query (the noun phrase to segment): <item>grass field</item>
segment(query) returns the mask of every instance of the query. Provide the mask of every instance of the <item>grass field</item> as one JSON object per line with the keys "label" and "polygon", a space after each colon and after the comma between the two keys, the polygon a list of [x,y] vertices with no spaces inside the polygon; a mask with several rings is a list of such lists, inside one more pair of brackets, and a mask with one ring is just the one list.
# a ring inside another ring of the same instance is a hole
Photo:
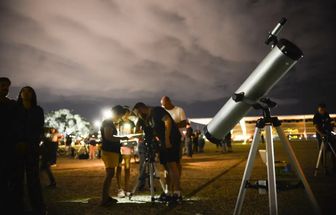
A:
{"label": "grass field", "polygon": [[[136,193],[132,201],[125,199],[119,199],[120,203],[107,208],[99,206],[102,184],[104,176],[104,168],[101,160],[75,160],[64,158],[58,160],[57,166],[53,168],[57,181],[57,188],[52,190],[44,189],[44,193],[50,214],[164,214],[232,214],[235,204],[250,145],[244,145],[237,143],[233,145],[234,152],[224,154],[217,152],[214,144],[206,143],[206,153],[196,154],[191,158],[183,158],[183,172],[181,182],[186,200],[183,204],[171,209],[160,203],[150,203],[149,192]],[[292,142],[292,145],[324,214],[335,214],[336,208],[336,175],[326,176],[321,172],[316,178],[313,173],[318,151],[316,142]],[[278,192],[279,214],[312,214],[312,209],[303,188],[293,190]],[[258,190],[250,189],[247,193],[243,207],[242,214],[268,214],[268,196],[259,194]],[[257,154],[251,180],[266,179],[266,172],[265,165]],[[276,160],[283,161],[289,161],[277,141],[275,147]],[[131,184],[135,184],[137,175],[138,164],[132,164]],[[289,180],[297,181],[296,177],[284,175],[278,175],[277,180]],[[114,178],[111,189],[111,195],[116,196],[117,189]],[[46,185],[46,180],[42,179],[43,184]],[[261,144],[260,149],[265,148]],[[160,189],[157,182],[157,189]]]}

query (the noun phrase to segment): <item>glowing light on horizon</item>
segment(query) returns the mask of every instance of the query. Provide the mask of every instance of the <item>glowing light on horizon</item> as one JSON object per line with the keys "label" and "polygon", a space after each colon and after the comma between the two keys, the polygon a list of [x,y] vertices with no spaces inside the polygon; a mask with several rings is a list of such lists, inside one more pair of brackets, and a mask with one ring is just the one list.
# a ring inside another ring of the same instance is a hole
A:
{"label": "glowing light on horizon", "polygon": [[102,114],[103,120],[106,119],[112,118],[113,117],[113,113],[111,109],[107,108],[102,110]]}

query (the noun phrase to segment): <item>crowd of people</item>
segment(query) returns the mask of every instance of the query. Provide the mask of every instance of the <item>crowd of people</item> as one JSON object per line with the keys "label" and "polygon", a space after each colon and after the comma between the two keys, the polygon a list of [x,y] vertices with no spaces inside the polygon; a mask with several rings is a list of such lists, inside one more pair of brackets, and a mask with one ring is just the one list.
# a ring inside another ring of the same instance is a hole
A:
{"label": "crowd of people", "polygon": [[[145,189],[146,178],[142,169],[146,158],[146,150],[145,143],[155,145],[155,153],[165,172],[167,188],[160,196],[160,200],[169,204],[179,204],[182,200],[182,190],[180,181],[182,173],[181,159],[183,155],[192,157],[194,153],[204,153],[205,138],[200,130],[193,130],[183,109],[173,104],[169,97],[165,96],[161,99],[161,106],[150,106],[140,102],[136,103],[132,109],[126,106],[117,105],[112,108],[113,116],[103,121],[100,130],[102,142],[98,144],[97,139],[92,136],[87,139],[89,151],[88,158],[92,159],[96,158],[99,144],[99,154],[105,166],[105,177],[103,182],[101,203],[104,207],[118,202],[110,194],[111,181],[116,175],[118,193],[118,197],[123,198],[131,195],[130,182],[131,159],[138,160],[139,164],[139,190]],[[8,197],[0,203],[2,211],[11,211],[15,214],[24,214],[24,178],[26,177],[27,190],[33,214],[46,214],[47,210],[43,197],[39,173],[44,172],[48,176],[49,182],[48,187],[56,187],[56,181],[50,167],[57,162],[57,149],[60,136],[55,128],[44,128],[44,113],[42,108],[38,106],[36,93],[32,87],[26,86],[21,89],[16,101],[7,98],[11,82],[8,78],[0,77],[0,94],[1,134],[5,153],[0,157],[1,177],[0,188],[2,195]],[[313,120],[316,129],[319,145],[324,141],[332,142],[331,146],[335,146],[335,138],[332,132],[333,128],[332,121],[326,109],[326,104],[320,104]],[[221,152],[232,152],[231,139],[231,133],[228,133],[221,142],[216,143]],[[333,171],[336,171],[336,160],[333,155]],[[124,170],[124,183],[121,183],[122,179],[122,170]],[[65,141],[67,146],[72,142]],[[65,140],[72,139],[68,136]]]}
{"label": "crowd of people", "polygon": [[[155,150],[158,154],[158,158],[167,174],[166,181],[168,189],[160,195],[160,200],[164,201],[170,204],[176,204],[182,200],[180,181],[182,170],[181,160],[182,156],[183,140],[182,135],[186,125],[186,119],[184,110],[176,106],[173,106],[169,98],[165,96],[161,99],[162,106],[152,107],[140,102],[135,105],[132,111],[120,105],[118,105],[112,108],[113,113],[113,117],[104,121],[101,126],[102,144],[102,159],[104,162],[106,173],[103,185],[102,198],[101,205],[109,205],[114,203],[118,200],[112,198],[109,193],[111,182],[116,170],[116,174],[118,190],[118,197],[130,196],[129,180],[130,174],[130,161],[132,153],[132,148],[119,143],[123,141],[129,142],[129,134],[140,133],[145,133],[144,138],[140,135],[138,148],[140,160],[140,168],[143,168],[143,164],[145,160],[146,152],[145,142],[148,144],[156,144]],[[120,184],[121,167],[122,161],[124,161],[125,178],[124,189]],[[145,176],[139,175],[139,188],[143,189],[145,185]],[[136,116],[137,120],[136,124],[127,118],[131,112]],[[140,169],[139,172],[143,174],[145,172]]]}
{"label": "crowd of people", "polygon": [[[164,201],[170,204],[176,204],[182,200],[180,179],[182,172],[181,160],[185,146],[189,144],[185,135],[187,131],[188,123],[184,110],[172,103],[169,97],[165,96],[161,99],[161,106],[152,107],[140,102],[135,105],[131,111],[128,107],[118,105],[112,108],[113,118],[104,120],[101,127],[101,158],[104,162],[106,175],[103,184],[101,205],[107,205],[117,202],[109,194],[112,177],[116,174],[118,193],[118,197],[129,196],[131,191],[129,186],[131,159],[134,155],[134,145],[129,145],[132,134],[143,134],[138,137],[137,149],[141,168],[145,159],[146,149],[142,143],[156,144],[155,153],[165,172],[167,188],[160,196],[160,200]],[[56,180],[50,168],[56,163],[58,143],[62,137],[55,128],[44,128],[44,113],[42,108],[38,105],[36,93],[32,87],[28,86],[21,88],[17,101],[7,98],[11,82],[8,78],[2,77],[0,81],[1,134],[5,143],[5,156],[1,156],[1,190],[7,201],[1,201],[1,210],[6,211],[11,210],[15,214],[23,214],[25,210],[24,203],[24,186],[26,185],[33,214],[47,214],[47,209],[43,197],[40,179],[40,173],[44,173],[48,176],[49,182],[48,187],[56,188]],[[88,138],[88,158],[95,159],[98,144],[95,138]],[[194,153],[203,151],[204,143],[196,141],[201,136],[198,130],[192,134],[192,141],[198,143],[193,146]],[[140,189],[145,187],[145,177],[140,175],[139,179]],[[124,168],[124,186],[122,187],[121,173]],[[130,119],[130,114],[137,118],[136,123]],[[68,140],[72,138],[67,136],[65,145],[69,146]],[[24,182],[26,176],[26,184]]]}

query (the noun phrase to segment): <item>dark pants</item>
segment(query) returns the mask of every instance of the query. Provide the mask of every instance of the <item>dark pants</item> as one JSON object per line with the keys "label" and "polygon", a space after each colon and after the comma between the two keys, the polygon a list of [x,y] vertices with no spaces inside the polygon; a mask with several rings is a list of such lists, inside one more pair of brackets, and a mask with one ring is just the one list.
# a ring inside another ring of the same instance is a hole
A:
{"label": "dark pants", "polygon": [[45,210],[45,206],[43,198],[42,193],[39,174],[39,153],[37,143],[34,147],[32,143],[18,143],[16,151],[16,158],[17,162],[16,168],[17,172],[16,177],[17,182],[16,185],[16,195],[18,196],[17,209],[22,213],[24,210],[24,177],[26,174],[28,192],[30,203],[34,214],[42,214]]}
{"label": "dark pants", "polygon": [[48,177],[50,184],[54,184],[56,183],[55,179],[51,170],[51,165],[55,163],[56,154],[54,150],[54,143],[52,142],[47,142],[43,144],[41,148],[41,162],[40,169],[41,171],[45,171]]}
{"label": "dark pants", "polygon": [[198,153],[199,151],[199,149],[198,142],[193,142],[193,153]]}
{"label": "dark pants", "polygon": [[15,179],[15,173],[13,163],[13,157],[14,151],[9,149],[3,149],[5,150],[5,154],[4,155],[0,157],[0,192],[3,198],[0,202],[0,210],[3,212],[8,211],[9,213],[13,213],[16,206],[16,201],[17,201],[14,194],[14,188],[16,180]]}
{"label": "dark pants", "polygon": [[139,164],[139,187],[144,187],[146,182],[146,178],[147,176],[145,163],[146,157],[144,152],[139,153],[139,159],[140,157]]}
{"label": "dark pants", "polygon": [[41,163],[41,165],[40,170],[45,172],[47,174],[49,181],[50,184],[55,184],[56,182],[53,174],[51,170],[51,165],[49,161],[44,159],[45,158],[42,158]]}
{"label": "dark pants", "polygon": [[190,157],[192,157],[193,153],[192,146],[192,141],[187,141],[186,145],[187,147],[187,155]]}

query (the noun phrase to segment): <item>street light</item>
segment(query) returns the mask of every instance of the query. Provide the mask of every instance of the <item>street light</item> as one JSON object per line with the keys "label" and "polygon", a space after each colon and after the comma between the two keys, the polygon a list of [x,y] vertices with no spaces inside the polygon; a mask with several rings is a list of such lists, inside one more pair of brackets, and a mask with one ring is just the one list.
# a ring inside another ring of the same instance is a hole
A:
{"label": "street light", "polygon": [[113,113],[111,109],[107,108],[102,110],[102,114],[103,120],[106,119],[112,118],[113,117]]}
{"label": "street light", "polygon": [[94,125],[98,130],[101,126],[101,121],[97,120],[94,121]]}

